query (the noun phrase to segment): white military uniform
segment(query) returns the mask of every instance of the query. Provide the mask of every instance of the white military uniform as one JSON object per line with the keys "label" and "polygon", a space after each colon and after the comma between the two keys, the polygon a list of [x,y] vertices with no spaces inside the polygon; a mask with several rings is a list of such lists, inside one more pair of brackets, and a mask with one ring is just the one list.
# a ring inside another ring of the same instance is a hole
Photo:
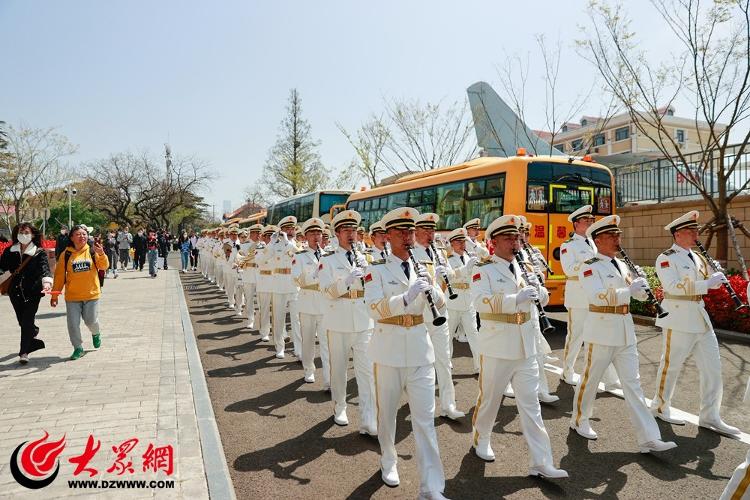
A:
{"label": "white military uniform", "polygon": [[[274,257],[270,245],[263,243],[263,247],[259,247],[256,251],[256,263],[258,266],[256,289],[258,295],[259,315],[259,332],[263,340],[267,340],[271,331],[271,308],[272,296],[274,288],[273,271],[275,264]],[[264,230],[264,234],[268,234],[277,230],[276,226],[267,226]]]}
{"label": "white military uniform", "polygon": [[230,308],[236,308],[239,313],[242,303],[236,304],[239,277],[239,270],[236,266],[236,259],[241,246],[239,239],[233,241],[230,237],[229,241],[232,246],[232,252],[230,258],[225,261],[225,288]]}
{"label": "white military uniform", "polygon": [[[748,450],[745,460],[735,470],[727,484],[719,500],[750,500],[750,450]],[[750,379],[749,377],[744,398],[744,402],[750,406]]]}
{"label": "white military uniform", "polygon": [[[326,331],[329,353],[331,394],[334,402],[334,418],[340,426],[348,423],[346,414],[347,372],[350,353],[353,354],[355,376],[357,383],[361,416],[361,431],[371,434],[376,433],[376,419],[372,362],[367,354],[367,348],[372,332],[372,320],[369,315],[364,299],[363,279],[354,279],[348,286],[346,282],[357,264],[355,255],[340,246],[333,253],[323,256],[319,273],[319,284],[325,301],[323,308],[324,313],[323,326]],[[351,216],[352,224],[358,224],[360,219],[359,214],[351,210],[345,210],[336,215],[333,222],[335,228],[337,222],[345,221]]]}
{"label": "white military uniform", "polygon": [[[488,450],[491,458],[490,438],[505,387],[510,382],[513,388],[524,435],[530,451],[530,467],[553,467],[553,461],[550,441],[543,421],[538,397],[539,371],[537,360],[537,324],[532,318],[538,314],[532,301],[517,304],[518,293],[528,285],[523,280],[517,264],[493,255],[486,263],[478,264],[477,271],[473,277],[476,309],[480,314],[482,325],[479,335],[480,369],[479,382],[479,393],[473,418],[473,445],[476,450]],[[517,233],[518,216],[506,215],[495,220],[487,230],[492,235],[502,232]],[[540,285],[537,289],[540,303],[544,305],[550,300],[547,290]]]}
{"label": "white military uniform", "polygon": [[[693,355],[699,371],[701,400],[699,418],[701,423],[721,425],[720,411],[723,391],[721,364],[718,342],[702,298],[708,291],[711,283],[716,289],[722,285],[719,279],[710,282],[708,265],[703,257],[674,244],[671,248],[657,256],[655,267],[664,292],[662,307],[669,315],[656,319],[656,325],[663,330],[662,353],[657,378],[656,393],[651,406],[657,417],[669,419],[671,401],[679,374],[687,357]],[[697,228],[698,211],[691,211],[668,225],[665,229]]]}
{"label": "white military uniform", "polygon": [[[468,254],[460,255],[454,252],[447,258],[453,273],[451,284],[454,291],[458,296],[455,300],[447,300],[449,332],[453,335],[460,326],[466,336],[472,353],[475,373],[479,373],[479,358],[476,310],[473,303],[473,294],[471,288],[474,266]],[[462,228],[455,231],[462,231],[465,239],[465,232]]]}
{"label": "white military uniform", "polygon": [[[248,320],[248,329],[255,329],[255,301],[257,290],[258,272],[258,268],[256,260],[257,252],[265,246],[260,239],[256,241],[251,240],[246,243],[244,263],[242,267],[242,277],[243,291],[246,308],[245,313]],[[262,226],[259,224],[249,227],[249,232],[262,231]]]}
{"label": "white military uniform", "polygon": [[[273,276],[272,312],[273,320],[272,327],[277,357],[283,358],[284,354],[286,331],[286,312],[290,311],[292,331],[299,328],[299,318],[294,319],[294,312],[289,309],[290,301],[296,301],[298,289],[292,278],[291,272],[292,264],[297,248],[293,241],[286,239],[282,230],[277,236],[277,240],[269,246],[274,267]],[[296,224],[296,218],[292,218],[294,222],[282,220],[279,225],[284,225],[289,223]],[[295,354],[299,355],[297,342],[295,344]]]}
{"label": "white military uniform", "polygon": [[225,267],[224,263],[226,260],[225,254],[223,248],[224,243],[230,241],[220,236],[213,248],[215,282],[220,291],[224,291],[224,273]]}
{"label": "white military uniform", "polygon": [[[408,399],[412,426],[416,443],[417,464],[420,476],[420,492],[443,492],[445,481],[434,424],[435,398],[435,372],[433,365],[435,358],[432,342],[425,323],[432,320],[431,316],[423,317],[427,302],[424,293],[418,293],[411,303],[405,303],[408,292],[418,277],[412,263],[391,254],[386,257],[385,262],[380,261],[369,268],[366,278],[365,297],[368,312],[376,322],[375,331],[367,351],[374,364],[377,401],[378,438],[381,450],[381,465],[384,481],[386,476],[398,478],[396,470],[398,457],[395,445],[396,419],[402,395],[406,392]],[[402,208],[389,212],[382,220],[387,229],[389,220],[411,220],[411,228],[417,211],[409,208]],[[438,307],[444,306],[439,288],[433,285],[432,292]],[[408,278],[403,268],[408,269]]]}

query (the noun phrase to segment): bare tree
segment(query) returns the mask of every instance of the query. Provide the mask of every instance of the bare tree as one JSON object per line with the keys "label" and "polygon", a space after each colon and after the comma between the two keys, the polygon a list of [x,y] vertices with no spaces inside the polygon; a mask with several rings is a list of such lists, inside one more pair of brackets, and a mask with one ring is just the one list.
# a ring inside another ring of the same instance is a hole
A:
{"label": "bare tree", "polygon": [[276,142],[269,152],[268,158],[264,167],[263,183],[272,194],[283,198],[319,189],[327,183],[327,171],[322,164],[317,149],[320,143],[312,138],[310,125],[302,115],[301,98],[297,89],[291,89],[286,110],[286,115],[282,120]]}
{"label": "bare tree", "polygon": [[[638,133],[650,139],[672,167],[697,189],[710,208],[714,218],[708,225],[717,232],[717,258],[725,261],[728,254],[727,231],[727,206],[736,196],[750,185],[750,178],[739,186],[729,187],[732,175],[742,164],[750,137],[750,132],[741,128],[750,113],[750,0],[718,0],[704,5],[698,0],[651,0],[655,12],[664,22],[665,28],[671,31],[680,52],[658,63],[649,60],[641,48],[622,4],[591,2],[589,11],[592,21],[584,39],[579,42],[582,55],[595,65],[609,91],[627,111]],[[693,120],[696,129],[707,128],[708,134],[698,136],[702,153],[694,153],[688,162],[672,127],[667,124],[668,109],[681,96],[695,104]],[[730,135],[741,133],[740,143],[729,155]],[[714,179],[718,190],[714,193],[708,184]]]}
{"label": "bare tree", "polygon": [[108,158],[92,161],[86,165],[86,174],[80,191],[79,198],[90,206],[96,207],[108,216],[111,222],[133,225],[135,223],[134,216],[134,203],[139,199],[148,164],[148,156],[144,153],[137,155],[130,153],[111,154]]}
{"label": "bare tree", "polygon": [[7,144],[7,132],[5,132],[4,127],[5,129],[6,122],[2,121],[0,121],[0,150],[2,150],[6,148]]}
{"label": "bare tree", "polygon": [[258,206],[268,206],[272,200],[268,193],[264,190],[259,181],[257,181],[244,189],[244,198],[247,203],[251,203]]}
{"label": "bare tree", "polygon": [[384,168],[384,157],[386,148],[391,135],[389,130],[381,117],[372,116],[369,120],[362,125],[352,136],[340,123],[335,124],[354,149],[356,156],[352,161],[348,169],[344,169],[343,175],[353,178],[348,172],[358,172],[359,176],[365,178],[371,187],[377,185],[381,174]]}
{"label": "bare tree", "polygon": [[16,128],[9,126],[7,134],[7,146],[5,151],[0,157],[0,194],[4,208],[2,216],[3,222],[10,231],[15,222],[26,219],[29,199],[39,194],[41,189],[49,189],[51,185],[63,177],[62,173],[65,169],[64,158],[74,154],[77,149],[66,137],[56,132],[54,128],[38,129],[24,127]]}

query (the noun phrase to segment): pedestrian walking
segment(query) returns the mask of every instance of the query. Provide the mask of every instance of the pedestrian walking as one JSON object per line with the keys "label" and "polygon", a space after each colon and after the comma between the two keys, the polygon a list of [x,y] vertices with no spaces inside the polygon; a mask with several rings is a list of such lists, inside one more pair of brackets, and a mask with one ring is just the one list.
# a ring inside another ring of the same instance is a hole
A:
{"label": "pedestrian walking", "polygon": [[159,249],[159,242],[157,234],[154,230],[150,230],[147,237],[146,246],[147,253],[148,257],[149,275],[153,278],[155,278],[157,274],[157,260]]}
{"label": "pedestrian walking", "polygon": [[197,271],[199,251],[198,244],[198,238],[194,230],[191,230],[189,235],[190,247],[190,267],[193,271]]}
{"label": "pedestrian walking", "polygon": [[185,273],[188,269],[189,260],[190,254],[190,239],[186,230],[184,230],[181,234],[178,239],[178,247],[180,251],[181,259],[181,272]]}
{"label": "pedestrian walking", "polygon": [[130,249],[133,242],[133,236],[129,231],[129,227],[125,226],[123,230],[119,232],[117,239],[119,252],[120,261],[122,268],[122,270],[126,270],[130,260]]}
{"label": "pedestrian walking", "polygon": [[39,230],[29,223],[23,222],[14,227],[12,231],[12,246],[0,255],[0,278],[4,284],[9,279],[8,294],[21,330],[21,337],[19,353],[19,361],[22,365],[27,363],[29,354],[45,347],[44,341],[37,338],[40,329],[35,325],[35,317],[43,292],[49,292],[52,287],[52,283],[47,256],[42,246],[42,239]]}
{"label": "pedestrian walking", "polygon": [[69,243],[68,231],[68,227],[66,225],[62,225],[60,229],[60,233],[56,239],[55,254],[56,260],[59,256],[65,249]]}
{"label": "pedestrian walking", "polygon": [[[93,250],[88,242],[89,232],[86,226],[81,225],[73,227],[70,233],[71,243],[62,254],[62,262],[56,266],[53,287],[53,292],[61,292],[65,290],[66,309],[68,332],[74,350],[70,359],[77,360],[85,354],[81,335],[80,324],[82,318],[92,335],[92,341],[94,348],[99,348],[101,344],[101,334],[98,318],[98,305],[101,292],[98,269],[107,269],[109,262],[101,243],[95,243]],[[53,294],[50,303],[51,307],[56,307],[58,303],[58,295]]]}
{"label": "pedestrian walking", "polygon": [[147,251],[146,246],[147,237],[143,228],[141,228],[134,237],[133,242],[134,253],[133,264],[133,269],[142,271],[146,260]]}
{"label": "pedestrian walking", "polygon": [[117,237],[112,229],[110,230],[105,238],[104,237],[103,245],[105,252],[109,260],[109,267],[106,272],[108,276],[112,272],[115,279],[118,275],[117,271],[118,255],[119,257]]}
{"label": "pedestrian walking", "polygon": [[163,258],[163,269],[168,271],[168,255],[172,237],[168,231],[167,228],[163,228],[159,235],[159,256]]}

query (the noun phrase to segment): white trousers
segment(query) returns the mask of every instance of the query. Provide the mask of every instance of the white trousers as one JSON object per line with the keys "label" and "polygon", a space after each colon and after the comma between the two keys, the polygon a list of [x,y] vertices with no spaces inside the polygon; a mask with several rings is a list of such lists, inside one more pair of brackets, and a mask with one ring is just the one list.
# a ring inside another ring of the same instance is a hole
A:
{"label": "white trousers", "polygon": [[244,298],[246,306],[246,316],[248,320],[248,324],[250,328],[254,328],[255,314],[255,307],[254,302],[256,294],[256,283],[245,282],[243,281]]}
{"label": "white trousers", "polygon": [[271,330],[271,316],[272,292],[257,292],[258,296],[259,309],[258,312],[260,324],[259,325],[259,334],[264,337],[269,335]]}
{"label": "white trousers", "polygon": [[438,327],[431,325],[428,328],[435,355],[435,360],[434,365],[436,373],[442,410],[446,410],[451,406],[455,406],[455,390],[452,379],[451,347],[452,339],[447,322]]}
{"label": "white trousers", "polygon": [[[466,311],[448,310],[448,325],[451,336],[456,332],[458,327],[460,326],[467,338],[472,355],[475,372],[479,370],[478,332],[476,325],[476,312],[473,307]],[[452,359],[453,345],[451,341],[450,345],[451,357]]]}
{"label": "white trousers", "polygon": [[719,346],[714,332],[710,330],[703,333],[691,333],[668,329],[663,331],[662,342],[662,353],[657,376],[656,394],[652,403],[661,412],[668,413],[676,383],[686,358],[692,354],[699,371],[700,389],[700,420],[720,421],[720,410],[723,392],[722,376]]}
{"label": "white trousers", "polygon": [[[208,278],[208,263],[210,260],[210,258],[203,257],[199,259],[199,263],[201,271],[201,272],[204,278]],[[203,250],[200,251],[203,252]]]}
{"label": "white trousers", "polygon": [[[584,322],[589,313],[588,309],[580,308],[570,308],[568,312],[567,332],[563,354],[563,378],[570,378],[575,373],[574,366],[580,351],[583,344],[583,330]],[[613,366],[608,366],[602,376],[602,380],[605,385],[610,385],[618,382],[617,374]]]}
{"label": "white trousers", "polygon": [[216,259],[214,263],[216,282],[217,286],[221,289],[224,289],[224,271],[225,265],[224,267],[222,260]]}
{"label": "white trousers", "polygon": [[279,293],[272,293],[272,314],[273,320],[272,328],[275,347],[277,353],[283,352],[285,347],[286,327],[286,314],[290,301],[295,294]]}
{"label": "white trousers", "polygon": [[213,283],[215,282],[215,266],[216,262],[214,258],[209,254],[205,257],[206,265],[206,274],[208,279]]}
{"label": "white trousers", "polygon": [[237,284],[237,270],[231,268],[229,264],[224,264],[224,274],[225,290],[229,304],[233,307],[235,305]]}
{"label": "white trousers", "polygon": [[358,390],[361,419],[363,424],[374,427],[376,419],[373,373],[373,365],[366,352],[369,341],[373,330],[367,330],[359,332],[342,332],[327,330],[326,333],[329,351],[331,395],[335,405],[335,411],[345,410],[347,406],[346,398],[347,394],[347,372],[350,353],[352,354],[355,376]]}
{"label": "white trousers", "polygon": [[[301,353],[301,359],[305,375],[315,374],[315,366],[314,362],[316,337],[321,338],[323,333],[322,324],[323,316],[304,313],[299,313],[302,338]],[[326,367],[324,365],[324,373]]]}
{"label": "white trousers", "polygon": [[420,492],[443,492],[445,484],[444,472],[440,456],[437,437],[434,425],[435,401],[434,395],[435,387],[435,373],[432,365],[399,368],[376,364],[373,369],[376,389],[378,437],[381,451],[381,468],[387,472],[396,468],[398,459],[395,444],[396,420],[402,394],[406,392],[408,399],[411,422],[416,444],[416,456],[420,479]]}
{"label": "white trousers", "polygon": [[326,332],[323,331],[318,333],[318,342],[320,351],[320,355],[322,367],[323,383],[323,388],[329,389],[331,384],[331,377],[330,360],[329,345]]}
{"label": "white trousers", "polygon": [[578,425],[592,416],[594,402],[597,392],[597,387],[605,370],[609,365],[613,364],[621,382],[629,418],[635,428],[637,441],[641,444],[661,438],[660,431],[646,403],[640,382],[638,354],[636,344],[625,346],[608,346],[597,344],[585,343],[586,361],[585,370],[580,382],[576,387],[573,404],[572,417],[572,423]]}
{"label": "white trousers", "polygon": [[538,399],[539,371],[535,356],[519,360],[506,360],[480,355],[479,393],[473,416],[473,446],[490,441],[493,427],[501,404],[504,389],[510,382],[515,394],[515,402],[519,414],[522,431],[530,453],[529,462],[531,466],[553,464],[550,440],[542,418],[540,404]]}
{"label": "white trousers", "polygon": [[748,451],[745,461],[736,468],[721,496],[719,500],[750,500],[750,451]]}
{"label": "white trousers", "polygon": [[288,301],[288,307],[290,318],[291,337],[293,342],[294,352],[296,356],[301,356],[302,350],[302,338],[300,322],[300,315],[298,305],[298,292],[291,295]]}

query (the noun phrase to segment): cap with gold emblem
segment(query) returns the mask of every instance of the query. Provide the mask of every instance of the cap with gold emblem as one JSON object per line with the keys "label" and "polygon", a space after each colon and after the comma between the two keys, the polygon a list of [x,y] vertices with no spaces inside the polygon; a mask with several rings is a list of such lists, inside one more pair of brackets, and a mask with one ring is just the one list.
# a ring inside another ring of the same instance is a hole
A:
{"label": "cap with gold emblem", "polygon": [[254,224],[247,228],[247,229],[249,233],[255,232],[259,232],[263,231],[263,227],[265,227],[261,224]]}
{"label": "cap with gold emblem", "polygon": [[312,230],[318,230],[322,231],[325,225],[322,219],[318,218],[309,218],[302,226],[302,232],[305,233]]}
{"label": "cap with gold emblem", "polygon": [[227,231],[228,234],[239,234],[239,228],[235,226],[230,226],[230,227]]}
{"label": "cap with gold emblem", "polygon": [[390,211],[381,219],[381,223],[386,231],[393,228],[415,228],[416,221],[420,214],[416,209],[409,207],[402,207]]}
{"label": "cap with gold emblem", "polygon": [[464,229],[479,229],[480,227],[480,222],[481,222],[479,218],[475,218],[466,222],[463,226]]}
{"label": "cap with gold emblem", "polygon": [[370,227],[369,231],[371,235],[378,233],[383,233],[386,231],[385,230],[381,222],[382,221],[377,221],[370,225]]}
{"label": "cap with gold emblem", "polygon": [[521,221],[520,216],[510,215],[504,215],[494,220],[488,227],[485,234],[487,239],[491,239],[498,235],[505,234],[519,234],[519,228]]}
{"label": "cap with gold emblem", "polygon": [[435,229],[438,221],[439,221],[439,216],[434,213],[423,213],[418,216],[415,221],[416,227],[419,227],[429,229]]}
{"label": "cap with gold emblem", "polygon": [[279,228],[282,229],[288,229],[288,228],[296,226],[297,222],[297,220],[295,216],[287,216],[283,218],[282,218],[279,223]]}
{"label": "cap with gold emblem", "polygon": [[329,239],[332,237],[330,229],[326,228],[324,228],[323,231],[323,236],[329,238]]}
{"label": "cap with gold emblem", "polygon": [[585,205],[572,212],[568,217],[568,222],[574,222],[581,219],[591,218],[592,219],[594,218],[592,205]]}
{"label": "cap with gold emblem", "polygon": [[363,226],[359,226],[357,229],[357,232],[361,234],[364,234],[365,232],[365,228]]}
{"label": "cap with gold emblem", "polygon": [[278,231],[277,227],[273,225],[269,225],[265,226],[262,232],[262,236],[270,235]]}
{"label": "cap with gold emblem", "polygon": [[333,230],[337,231],[342,228],[346,227],[357,228],[361,221],[361,217],[359,213],[353,210],[344,210],[335,216],[332,221]]}
{"label": "cap with gold emblem", "polygon": [[527,234],[530,232],[531,227],[531,223],[527,220],[525,216],[519,215],[520,222],[519,225],[519,230]]}
{"label": "cap with gold emblem", "polygon": [[687,228],[694,229],[698,229],[698,225],[697,221],[699,217],[699,211],[694,210],[687,213],[676,219],[663,228],[666,230],[668,230],[673,234],[678,230]]}
{"label": "cap with gold emblem", "polygon": [[586,233],[587,237],[594,239],[600,234],[609,233],[614,233],[619,234],[623,232],[619,229],[620,218],[618,215],[611,215],[605,217],[594,223],[587,229]]}
{"label": "cap with gold emblem", "polygon": [[451,231],[448,235],[448,240],[450,241],[465,240],[468,236],[466,229],[462,228],[458,228]]}

